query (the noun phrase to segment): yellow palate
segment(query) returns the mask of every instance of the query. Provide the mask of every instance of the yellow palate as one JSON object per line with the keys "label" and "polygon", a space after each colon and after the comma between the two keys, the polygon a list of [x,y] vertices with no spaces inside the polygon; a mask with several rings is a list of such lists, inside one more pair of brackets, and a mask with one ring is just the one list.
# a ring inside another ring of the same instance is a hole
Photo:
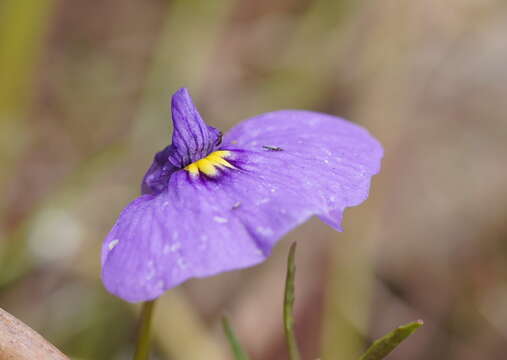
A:
{"label": "yellow palate", "polygon": [[220,150],[221,151],[216,151],[210,154],[206,157],[195,162],[183,168],[191,174],[191,175],[196,176],[201,172],[208,176],[215,176],[218,172],[218,167],[223,167],[234,168],[234,166],[228,162],[225,158],[231,155],[230,151]]}

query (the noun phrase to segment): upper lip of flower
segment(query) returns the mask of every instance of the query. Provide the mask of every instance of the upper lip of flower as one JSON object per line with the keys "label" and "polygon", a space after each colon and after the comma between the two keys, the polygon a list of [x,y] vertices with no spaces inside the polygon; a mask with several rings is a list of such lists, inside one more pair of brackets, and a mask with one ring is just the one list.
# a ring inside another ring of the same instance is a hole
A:
{"label": "upper lip of flower", "polygon": [[141,188],[142,193],[155,195],[163,191],[171,175],[176,171],[187,167],[201,160],[205,159],[216,150],[218,149],[222,141],[222,132],[217,129],[207,125],[202,118],[197,109],[194,105],[187,89],[183,88],[175,93],[172,99],[173,135],[172,140],[172,144],[156,154],[153,164],[148,170],[144,177]]}
{"label": "upper lip of flower", "polygon": [[316,215],[338,230],[345,207],[357,205],[367,198],[371,176],[378,172],[383,151],[379,143],[363,128],[336,117],[319,113],[295,110],[278,111],[257,116],[245,121],[232,129],[223,139],[220,131],[205,124],[186,89],[179,89],[172,98],[173,133],[172,143],[156,155],[142,182],[142,195],[125,208],[104,242],[102,251],[103,281],[108,290],[128,301],[144,301],[154,298],[191,277],[203,277],[229,270],[251,266],[264,260],[280,237],[312,215]]}

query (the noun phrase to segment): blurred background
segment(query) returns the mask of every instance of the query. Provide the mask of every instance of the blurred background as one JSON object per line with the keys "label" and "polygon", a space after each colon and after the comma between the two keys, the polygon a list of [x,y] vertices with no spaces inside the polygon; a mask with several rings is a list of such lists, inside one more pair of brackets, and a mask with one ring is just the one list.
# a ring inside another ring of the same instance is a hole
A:
{"label": "blurred background", "polygon": [[1,0],[0,9],[0,306],[30,325],[74,359],[130,359],[139,308],[108,295],[101,285],[99,255],[101,243],[122,208],[138,195],[140,181],[155,152],[167,145],[170,134],[169,96],[179,87],[188,86],[208,124],[226,130],[248,116],[283,108],[304,108],[344,116],[368,128],[385,146],[384,170],[374,178],[369,201],[345,212],[344,233],[337,233],[315,219],[287,235],[267,262],[255,268],[188,282],[160,298],[155,319],[155,359],[231,359],[220,325],[220,317],[225,311],[253,359],[286,359],[281,319],[281,307],[288,243],[298,240],[296,313],[298,334],[305,359],[354,359],[371,340],[406,322],[422,318],[426,325],[391,355],[389,359],[504,359],[507,346],[507,107],[507,2],[500,0],[428,0],[424,1],[282,0],[278,1],[116,0]]}

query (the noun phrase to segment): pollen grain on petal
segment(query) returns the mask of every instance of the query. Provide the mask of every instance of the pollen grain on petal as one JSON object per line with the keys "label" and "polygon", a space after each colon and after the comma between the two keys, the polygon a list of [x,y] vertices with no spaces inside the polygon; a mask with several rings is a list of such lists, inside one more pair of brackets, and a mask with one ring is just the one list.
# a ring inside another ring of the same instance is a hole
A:
{"label": "pollen grain on petal", "polygon": [[212,177],[218,175],[218,168],[236,168],[230,163],[225,159],[230,156],[232,152],[225,150],[218,150],[199,160],[183,168],[188,171],[191,175],[196,176],[200,173]]}

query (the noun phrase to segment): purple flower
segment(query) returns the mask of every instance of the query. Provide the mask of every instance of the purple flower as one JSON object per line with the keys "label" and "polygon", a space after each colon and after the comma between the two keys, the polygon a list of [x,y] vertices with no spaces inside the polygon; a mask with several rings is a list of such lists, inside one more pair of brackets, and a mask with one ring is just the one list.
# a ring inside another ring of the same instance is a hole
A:
{"label": "purple flower", "polygon": [[187,89],[179,89],[172,98],[173,135],[171,144],[156,155],[142,182],[142,195],[126,207],[105,240],[102,250],[102,279],[107,289],[124,300],[135,302],[153,299],[190,278],[206,277],[226,271],[248,267],[262,262],[270,255],[272,248],[283,235],[315,214],[329,225],[339,230],[344,209],[361,203],[368,197],[371,176],[378,172],[383,151],[381,145],[364,128],[336,117],[311,111],[286,110],[267,113],[245,120],[222,138],[221,132],[205,123],[193,103]]}

